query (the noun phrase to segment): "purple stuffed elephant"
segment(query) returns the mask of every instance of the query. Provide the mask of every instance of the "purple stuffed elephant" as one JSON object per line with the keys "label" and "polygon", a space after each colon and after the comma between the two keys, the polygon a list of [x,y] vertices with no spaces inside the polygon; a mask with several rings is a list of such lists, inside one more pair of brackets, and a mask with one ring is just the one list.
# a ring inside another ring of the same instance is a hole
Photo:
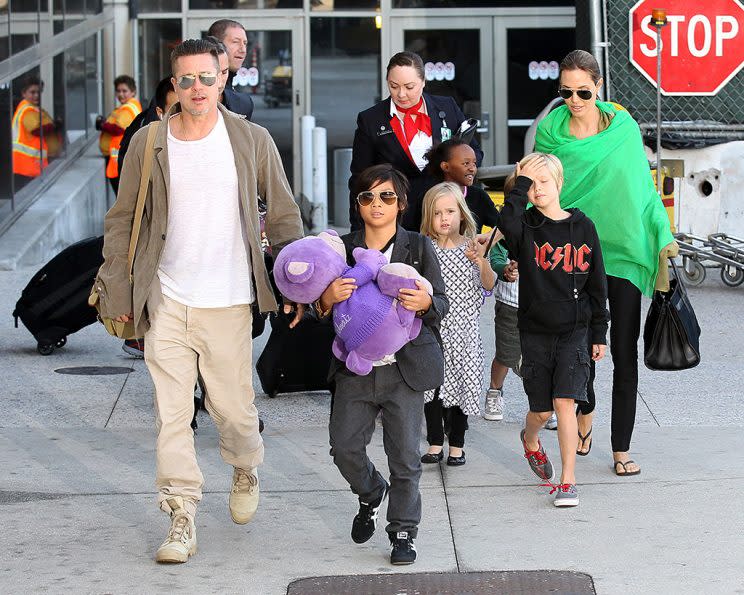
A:
{"label": "purple stuffed elephant", "polygon": [[421,320],[415,317],[415,313],[403,308],[396,298],[400,289],[406,288],[415,289],[418,280],[431,295],[433,287],[412,267],[402,263],[389,264],[383,254],[376,250],[358,248],[354,249],[355,267],[347,266],[344,244],[335,231],[330,230],[313,237],[308,237],[295,241],[280,252],[274,264],[274,278],[281,293],[291,300],[300,303],[311,303],[317,300],[330,283],[340,277],[355,279],[357,288],[348,299],[335,305],[333,309],[333,319],[336,335],[333,345],[333,354],[345,363],[348,369],[355,374],[366,375],[372,370],[373,363],[393,354],[420,333]]}

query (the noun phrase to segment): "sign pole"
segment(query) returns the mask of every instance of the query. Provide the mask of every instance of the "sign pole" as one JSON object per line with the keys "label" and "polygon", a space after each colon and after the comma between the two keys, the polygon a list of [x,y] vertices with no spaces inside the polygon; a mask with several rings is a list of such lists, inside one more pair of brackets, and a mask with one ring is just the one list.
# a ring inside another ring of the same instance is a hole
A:
{"label": "sign pole", "polygon": [[667,24],[666,9],[652,9],[652,21],[656,29],[657,65],[656,87],[657,89],[657,125],[656,130],[657,134],[656,143],[656,166],[657,192],[661,198],[663,193],[662,184],[661,145],[661,127],[662,123],[661,110],[661,83],[662,61],[662,46],[661,33],[662,27]]}

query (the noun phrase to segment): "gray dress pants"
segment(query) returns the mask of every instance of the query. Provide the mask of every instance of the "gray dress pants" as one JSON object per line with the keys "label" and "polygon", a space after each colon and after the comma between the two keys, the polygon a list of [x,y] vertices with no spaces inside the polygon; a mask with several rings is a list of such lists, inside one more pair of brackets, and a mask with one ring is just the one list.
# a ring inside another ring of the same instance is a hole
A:
{"label": "gray dress pants", "polygon": [[384,480],[367,455],[366,448],[372,437],[378,412],[382,411],[383,442],[390,472],[390,487],[386,531],[390,533],[406,531],[415,538],[421,515],[421,498],[419,490],[421,467],[419,447],[423,414],[424,393],[413,390],[405,383],[396,364],[374,367],[368,376],[354,375],[344,368],[334,376],[336,384],[329,427],[331,454],[337,467],[361,502],[369,503],[380,497],[384,487]]}

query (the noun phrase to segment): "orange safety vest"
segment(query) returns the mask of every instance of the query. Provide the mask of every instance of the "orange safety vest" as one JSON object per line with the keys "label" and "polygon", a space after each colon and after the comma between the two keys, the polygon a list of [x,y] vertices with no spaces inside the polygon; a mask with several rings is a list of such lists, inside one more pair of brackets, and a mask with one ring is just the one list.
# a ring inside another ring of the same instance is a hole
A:
{"label": "orange safety vest", "polygon": [[[33,135],[28,129],[34,130],[41,127],[43,115],[41,109],[26,100],[22,100],[17,107],[12,120],[12,149],[13,173],[29,177],[38,177],[41,173],[42,169],[48,166],[48,154],[46,137]],[[23,124],[33,124],[28,126]]]}
{"label": "orange safety vest", "polygon": [[[103,132],[101,136],[99,145],[105,156],[108,156],[108,162],[106,170],[106,178],[116,178],[119,176],[118,163],[118,155],[120,146],[123,139],[123,133],[120,135],[113,135]],[[140,102],[136,98],[132,98],[114,110],[107,119],[107,122],[114,123],[125,129],[132,123],[136,116],[140,114],[142,110]]]}

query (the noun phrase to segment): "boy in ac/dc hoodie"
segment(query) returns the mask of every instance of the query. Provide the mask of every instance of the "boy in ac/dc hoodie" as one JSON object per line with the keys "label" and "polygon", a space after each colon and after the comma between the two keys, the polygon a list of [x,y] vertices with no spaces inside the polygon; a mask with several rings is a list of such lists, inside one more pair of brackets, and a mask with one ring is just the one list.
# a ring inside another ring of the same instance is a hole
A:
{"label": "boy in ac/dc hoodie", "polygon": [[[605,354],[608,319],[606,278],[600,245],[594,223],[578,209],[563,210],[560,206],[559,196],[563,180],[563,170],[560,160],[551,154],[531,153],[517,163],[517,180],[502,209],[500,226],[510,252],[520,262],[518,319],[522,353],[521,374],[530,409],[520,435],[525,455],[533,472],[553,488],[555,506],[577,506],[579,501],[575,477],[575,467],[578,433],[574,402],[587,400],[586,390],[591,358],[598,362]],[[554,470],[537,435],[554,409],[557,415],[562,468],[560,483],[553,485]],[[526,210],[528,200],[534,208]]]}

